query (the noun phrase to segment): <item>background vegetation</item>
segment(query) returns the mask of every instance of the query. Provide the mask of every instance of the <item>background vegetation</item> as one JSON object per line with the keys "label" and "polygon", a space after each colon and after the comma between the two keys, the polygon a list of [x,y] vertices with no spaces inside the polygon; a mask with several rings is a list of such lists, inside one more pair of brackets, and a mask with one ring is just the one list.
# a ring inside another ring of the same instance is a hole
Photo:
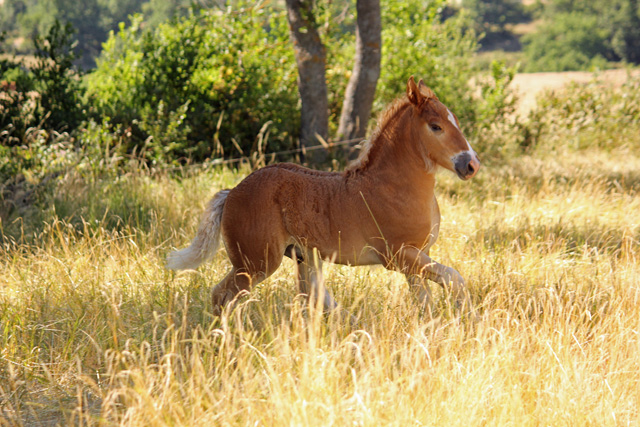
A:
{"label": "background vegetation", "polygon": [[[618,64],[640,64],[640,4],[635,0],[622,0],[606,1],[558,0],[527,2],[526,7],[521,1],[507,0],[466,0],[461,3],[473,15],[476,31],[481,35],[481,42],[486,50],[502,49],[512,53],[522,65],[523,70],[531,72],[550,71],[590,70],[614,67]],[[524,33],[522,23],[529,23],[529,27]]]}
{"label": "background vegetation", "polygon": [[[246,155],[260,148],[265,152],[296,149],[300,117],[296,86],[296,71],[283,9],[262,4],[236,3],[228,8],[194,9],[188,14],[149,28],[143,14],[133,17],[130,25],[121,24],[118,32],[112,32],[104,44],[95,69],[86,74],[74,73],[71,67],[75,53],[74,28],[57,23],[50,28],[47,36],[34,38],[36,65],[8,62],[3,80],[12,84],[16,73],[29,84],[15,84],[2,101],[10,104],[3,111],[4,145],[15,145],[15,141],[25,141],[26,130],[36,127],[72,134],[76,148],[96,152],[117,151],[123,159],[132,156],[154,165],[179,164],[216,157]],[[390,1],[384,4],[383,59],[375,112],[403,92],[409,70],[420,70],[420,75],[457,113],[463,123],[475,123],[466,130],[479,135],[489,122],[509,112],[507,86],[514,71],[495,65],[489,79],[478,86],[487,96],[478,97],[466,86],[476,72],[470,58],[478,47],[468,14],[462,13],[444,20],[441,1],[419,3]],[[328,70],[332,126],[335,131],[349,73],[354,46],[353,10],[328,3],[320,8],[319,17],[323,38],[330,52]],[[96,132],[103,137],[94,139]]]}
{"label": "background vegetation", "polygon": [[640,4],[635,0],[595,1],[556,0],[551,2],[541,13],[543,23],[538,30],[525,38],[525,52],[530,61],[528,69],[537,70],[562,71],[576,69],[602,68],[606,61],[622,61],[634,64],[640,63]]}
{"label": "background vegetation", "polygon": [[86,69],[95,66],[95,58],[100,55],[103,43],[111,31],[117,31],[121,22],[130,23],[130,16],[136,13],[142,13],[149,25],[156,25],[172,17],[186,14],[191,7],[192,2],[180,0],[84,0],[80,8],[76,2],[67,0],[4,0],[0,9],[0,32],[4,31],[13,36],[12,48],[16,51],[24,53],[33,53],[36,49],[32,42],[33,37],[47,33],[56,21],[70,24],[78,31],[78,60]]}
{"label": "background vegetation", "polygon": [[[400,276],[378,268],[326,267],[327,284],[338,300],[361,320],[356,328],[304,306],[295,289],[293,265],[286,264],[234,309],[217,318],[210,314],[209,290],[229,269],[224,252],[199,271],[174,275],[163,268],[165,253],[190,241],[205,203],[218,189],[232,187],[254,167],[269,161],[266,152],[296,147],[295,135],[299,113],[293,61],[282,10],[264,4],[190,9],[181,3],[116,4],[102,3],[103,44],[92,69],[80,72],[76,66],[85,27],[52,21],[24,48],[29,57],[0,56],[0,410],[0,426],[27,425],[414,425],[636,425],[640,386],[638,337],[640,288],[640,77],[631,75],[621,87],[595,82],[544,94],[527,116],[514,115],[515,97],[509,84],[516,70],[491,60],[481,67],[475,54],[501,36],[517,38],[517,22],[533,18],[539,25],[516,60],[533,70],[550,69],[550,61],[572,68],[611,66],[611,61],[638,62],[623,52],[633,50],[633,2],[611,4],[554,1],[529,7],[501,1],[519,12],[489,18],[481,11],[493,2],[468,2],[458,11],[441,2],[394,1],[383,3],[383,63],[375,107],[378,113],[395,96],[402,95],[409,74],[424,78],[460,118],[465,131],[484,163],[480,174],[468,183],[444,173],[438,176],[438,198],[444,215],[440,237],[432,256],[462,272],[469,285],[477,318],[454,311],[447,296],[434,287],[438,304],[432,312],[421,311]],[[348,75],[354,39],[352,8],[319,2],[322,35],[330,51],[327,74],[335,127]],[[27,16],[39,11],[23,2],[5,0],[1,16],[14,16],[4,47],[10,54]],[[230,168],[198,162],[242,154],[251,159]],[[565,20],[572,30],[550,36],[553,19]],[[56,7],[62,19],[63,2],[39,2],[40,7]],[[126,10],[143,11],[139,16],[113,18]],[[572,48],[554,50],[562,35]]]}

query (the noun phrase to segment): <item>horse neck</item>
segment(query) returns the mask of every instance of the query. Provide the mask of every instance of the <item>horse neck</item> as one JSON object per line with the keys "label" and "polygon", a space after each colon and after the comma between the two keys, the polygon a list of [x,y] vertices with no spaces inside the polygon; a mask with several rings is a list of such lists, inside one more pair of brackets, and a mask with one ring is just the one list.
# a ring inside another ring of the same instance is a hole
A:
{"label": "horse neck", "polygon": [[420,181],[420,185],[428,185],[433,186],[435,171],[435,167],[427,164],[427,154],[425,146],[420,146],[418,133],[413,123],[412,110],[410,105],[399,112],[398,116],[377,133],[375,140],[370,142],[374,145],[370,148],[368,163],[361,173],[371,176],[377,175],[391,177],[398,182],[408,182],[414,180]]}

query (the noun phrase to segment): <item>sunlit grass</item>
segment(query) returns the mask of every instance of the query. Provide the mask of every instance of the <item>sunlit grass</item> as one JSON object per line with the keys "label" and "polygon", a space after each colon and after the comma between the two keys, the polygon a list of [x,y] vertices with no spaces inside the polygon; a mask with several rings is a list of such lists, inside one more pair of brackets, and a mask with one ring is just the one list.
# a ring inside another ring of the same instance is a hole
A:
{"label": "sunlit grass", "polygon": [[293,264],[287,259],[277,273],[244,297],[238,307],[220,317],[212,317],[208,291],[230,267],[223,251],[197,272],[171,273],[163,268],[164,256],[173,247],[183,247],[193,235],[204,203],[219,189],[233,186],[244,174],[225,171],[192,174],[181,180],[165,176],[131,175],[106,184],[91,184],[72,176],[57,189],[56,213],[35,239],[6,243],[0,257],[0,425],[67,425],[72,424],[153,426],[176,425],[449,425],[638,425],[640,401],[640,158],[630,152],[586,152],[512,159],[503,164],[487,164],[476,179],[465,183],[444,172],[439,175],[438,195],[443,217],[440,236],[431,256],[459,270],[467,280],[478,319],[456,313],[446,295],[435,288],[436,308],[431,314],[420,310],[400,275],[379,268],[325,266],[326,284],[339,302],[361,320],[355,329],[336,316],[307,309],[295,289]]}

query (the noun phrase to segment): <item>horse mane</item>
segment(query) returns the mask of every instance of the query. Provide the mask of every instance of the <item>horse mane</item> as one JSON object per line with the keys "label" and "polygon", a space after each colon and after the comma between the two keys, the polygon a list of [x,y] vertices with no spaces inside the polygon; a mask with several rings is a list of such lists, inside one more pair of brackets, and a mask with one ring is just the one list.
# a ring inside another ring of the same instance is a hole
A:
{"label": "horse mane", "polygon": [[389,126],[396,121],[399,115],[410,103],[406,96],[396,99],[380,114],[377,127],[373,131],[369,140],[365,142],[358,157],[345,168],[345,172],[348,174],[364,169],[370,164],[383,142],[383,137],[387,131]]}

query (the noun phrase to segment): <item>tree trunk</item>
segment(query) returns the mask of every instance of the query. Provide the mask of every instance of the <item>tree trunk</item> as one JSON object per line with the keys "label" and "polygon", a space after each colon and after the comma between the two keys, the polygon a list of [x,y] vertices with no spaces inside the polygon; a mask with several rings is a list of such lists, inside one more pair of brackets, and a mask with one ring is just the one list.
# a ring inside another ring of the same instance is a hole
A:
{"label": "tree trunk", "polygon": [[[328,137],[328,116],[329,112],[327,90],[325,75],[326,51],[318,33],[314,16],[312,0],[286,0],[290,32],[294,48],[298,71],[298,86],[301,99],[301,126],[300,143],[303,148],[321,145],[317,135],[326,141]],[[313,163],[321,162],[327,159],[327,153],[323,148],[308,153],[306,158]]]}
{"label": "tree trunk", "polygon": [[337,135],[339,140],[362,138],[366,135],[367,126],[374,98],[378,79],[380,74],[381,52],[382,43],[381,36],[381,13],[379,0],[357,0],[357,16],[356,53],[354,67],[346,91]]}

